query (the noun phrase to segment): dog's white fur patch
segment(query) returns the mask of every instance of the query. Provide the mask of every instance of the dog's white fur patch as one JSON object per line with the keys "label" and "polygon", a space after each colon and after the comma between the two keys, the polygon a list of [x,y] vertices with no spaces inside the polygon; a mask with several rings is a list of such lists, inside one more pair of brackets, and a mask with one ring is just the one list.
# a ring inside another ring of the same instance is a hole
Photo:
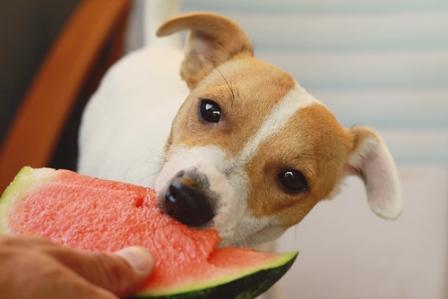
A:
{"label": "dog's white fur patch", "polygon": [[298,110],[314,104],[321,104],[317,100],[308,93],[297,83],[296,83],[294,88],[290,90],[282,100],[275,106],[270,114],[264,121],[261,127],[244,147],[239,156],[239,161],[249,161],[256,152],[260,144],[261,144],[270,136],[278,132]]}
{"label": "dog's white fur patch", "polygon": [[155,182],[155,188],[158,194],[164,193],[167,189],[172,179],[181,171],[195,170],[202,174],[206,174],[212,191],[214,191],[221,196],[229,190],[223,172],[226,167],[225,152],[217,146],[209,145],[211,146],[195,147],[187,147],[181,146],[173,148],[167,153],[167,160],[164,165]]}

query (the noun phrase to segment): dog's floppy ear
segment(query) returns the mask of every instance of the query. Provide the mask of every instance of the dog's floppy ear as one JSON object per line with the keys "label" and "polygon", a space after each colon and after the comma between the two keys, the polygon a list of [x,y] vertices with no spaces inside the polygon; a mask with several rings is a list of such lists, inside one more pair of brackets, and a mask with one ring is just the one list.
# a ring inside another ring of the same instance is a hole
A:
{"label": "dog's floppy ear", "polygon": [[202,79],[214,68],[224,62],[234,58],[253,55],[252,47],[248,38],[242,29],[236,23],[225,17],[216,14],[208,13],[190,13],[178,16],[168,20],[160,26],[157,32],[157,36],[165,36],[183,30],[191,30],[187,39],[185,58],[182,65],[181,72],[181,76],[186,82],[190,89],[194,88],[198,82]]}
{"label": "dog's floppy ear", "polygon": [[402,206],[401,188],[396,167],[393,159],[387,147],[379,135],[369,128],[361,127],[351,129],[351,133],[353,140],[353,148],[347,161],[349,174],[356,174],[364,181],[369,205],[373,212],[384,218],[391,219],[395,219],[401,214]]}

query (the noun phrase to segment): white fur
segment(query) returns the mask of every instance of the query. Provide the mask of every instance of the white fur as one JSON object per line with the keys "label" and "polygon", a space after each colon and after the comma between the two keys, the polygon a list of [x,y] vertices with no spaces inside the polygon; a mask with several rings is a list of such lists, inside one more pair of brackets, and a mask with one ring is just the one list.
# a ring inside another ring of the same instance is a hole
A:
{"label": "white fur", "polygon": [[164,193],[167,189],[171,180],[175,177],[178,172],[182,171],[195,170],[202,174],[206,174],[212,191],[222,196],[223,196],[230,191],[230,189],[224,174],[223,171],[226,167],[225,152],[218,147],[209,145],[211,146],[197,147],[193,147],[189,148],[181,146],[173,149],[167,154],[167,161],[163,166],[162,170],[155,182],[155,188],[158,194]]}
{"label": "white fur", "polygon": [[107,179],[119,180],[147,186],[154,186],[154,181],[160,169],[165,144],[170,128],[171,122],[188,93],[188,89],[178,74],[180,65],[183,58],[182,51],[167,47],[149,47],[130,54],[123,58],[110,69],[104,77],[100,86],[89,102],[85,110],[81,124],[79,144],[80,150],[78,169],[80,173]]}

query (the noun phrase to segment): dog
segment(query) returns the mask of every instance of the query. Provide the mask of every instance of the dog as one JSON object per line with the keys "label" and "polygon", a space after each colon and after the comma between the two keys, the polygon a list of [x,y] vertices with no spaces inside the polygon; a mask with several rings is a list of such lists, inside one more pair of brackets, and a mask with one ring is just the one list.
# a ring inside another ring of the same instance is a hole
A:
{"label": "dog", "polygon": [[[245,32],[232,20],[213,13],[189,13],[169,19],[156,32],[161,37],[185,30],[189,30],[184,55],[176,49],[151,47],[129,55],[113,66],[88,104],[83,116],[80,135],[79,169],[81,173],[108,179],[121,180],[156,188],[161,209],[168,215],[192,227],[207,227],[216,229],[222,237],[222,245],[257,247],[276,239],[288,228],[298,223],[317,203],[334,195],[347,175],[358,175],[366,186],[367,200],[372,211],[383,218],[394,219],[400,215],[402,208],[401,190],[395,164],[387,146],[375,131],[366,127],[343,128],[325,105],[311,95],[287,72],[254,57],[253,48]],[[175,74],[180,64],[181,76],[186,85]]]}

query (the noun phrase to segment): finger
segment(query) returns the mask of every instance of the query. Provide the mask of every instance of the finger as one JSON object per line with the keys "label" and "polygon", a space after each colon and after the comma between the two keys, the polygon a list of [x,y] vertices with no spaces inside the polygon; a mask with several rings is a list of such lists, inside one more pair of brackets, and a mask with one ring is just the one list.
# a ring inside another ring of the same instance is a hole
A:
{"label": "finger", "polygon": [[46,239],[40,237],[32,236],[16,236],[4,235],[0,235],[0,247],[4,248],[9,247],[17,247],[29,249],[29,247],[34,246],[32,247],[39,246],[37,247],[48,246],[54,246],[56,245],[52,242]]}
{"label": "finger", "polygon": [[88,281],[117,295],[124,296],[132,294],[139,290],[152,269],[153,263],[151,256],[145,249],[138,247],[128,247],[114,254],[80,252],[66,248],[48,248],[50,255],[63,264],[77,273]]}

